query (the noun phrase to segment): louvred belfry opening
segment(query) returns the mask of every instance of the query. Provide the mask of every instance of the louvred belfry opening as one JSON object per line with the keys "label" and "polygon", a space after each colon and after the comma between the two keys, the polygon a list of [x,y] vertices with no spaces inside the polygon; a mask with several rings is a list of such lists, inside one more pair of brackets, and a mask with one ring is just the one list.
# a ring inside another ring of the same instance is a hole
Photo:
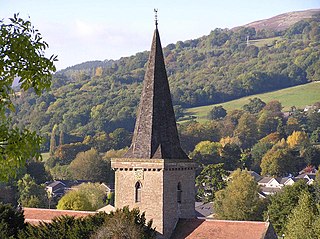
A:
{"label": "louvred belfry opening", "polygon": [[161,44],[158,29],[155,28],[150,54],[144,79],[144,84],[142,93],[134,132],[132,143],[128,151],[124,157],[128,158],[159,159],[187,159],[188,157],[181,147],[177,130],[175,117],[171,97]]}

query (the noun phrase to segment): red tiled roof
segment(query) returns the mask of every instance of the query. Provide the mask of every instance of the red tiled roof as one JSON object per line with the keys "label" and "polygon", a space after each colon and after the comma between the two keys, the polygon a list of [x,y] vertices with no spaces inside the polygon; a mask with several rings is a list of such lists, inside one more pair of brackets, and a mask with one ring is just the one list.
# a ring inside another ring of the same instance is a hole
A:
{"label": "red tiled roof", "polygon": [[[266,222],[240,221],[214,220],[187,219],[180,220],[173,234],[172,239],[206,239],[210,238],[219,239],[256,239],[273,238],[277,238],[270,223]],[[268,237],[265,236],[268,232]]]}
{"label": "red tiled roof", "polygon": [[33,224],[39,224],[41,220],[42,221],[45,222],[50,222],[53,218],[65,215],[68,216],[73,216],[77,218],[79,217],[83,217],[94,214],[97,212],[87,211],[81,211],[63,210],[49,209],[31,208],[27,208],[23,208],[24,213],[25,221],[26,222]]}

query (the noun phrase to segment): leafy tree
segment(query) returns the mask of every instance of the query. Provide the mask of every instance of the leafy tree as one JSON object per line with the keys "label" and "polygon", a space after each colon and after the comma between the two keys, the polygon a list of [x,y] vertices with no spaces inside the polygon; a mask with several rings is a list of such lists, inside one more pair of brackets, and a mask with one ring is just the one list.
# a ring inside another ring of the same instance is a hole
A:
{"label": "leafy tree", "polygon": [[268,205],[267,212],[264,216],[269,217],[270,221],[274,227],[278,235],[282,235],[284,232],[284,227],[286,224],[289,216],[294,208],[298,205],[299,197],[303,191],[310,191],[311,187],[307,185],[304,180],[300,180],[291,186],[287,186],[283,188],[283,190],[278,193],[271,196],[270,199],[270,204]]}
{"label": "leafy tree", "polygon": [[92,206],[92,208],[96,210],[101,208],[105,205],[106,191],[104,187],[99,183],[84,183],[80,185],[75,189],[77,190],[86,195],[86,196],[89,200]]}
{"label": "leafy tree", "polygon": [[156,234],[154,229],[152,227],[152,221],[147,222],[144,213],[140,213],[139,209],[135,208],[130,211],[128,207],[124,207],[123,209],[118,209],[114,212],[111,212],[105,223],[90,239],[101,239],[124,238],[136,238],[149,239],[156,238]]}
{"label": "leafy tree", "polygon": [[298,239],[302,238],[309,239],[314,239],[319,238],[319,234],[317,235],[314,229],[314,224],[317,216],[319,216],[311,195],[309,191],[303,191],[299,197],[298,205],[294,208],[292,212],[289,216],[285,228],[285,238],[292,239]]}
{"label": "leafy tree", "polygon": [[273,144],[269,142],[265,142],[260,140],[260,141],[253,146],[251,150],[251,154],[253,162],[252,168],[255,172],[260,173],[261,171],[260,165],[263,157],[268,151],[272,148]]}
{"label": "leafy tree", "polygon": [[26,173],[30,175],[35,181],[37,184],[41,184],[46,182],[46,181],[50,180],[51,176],[50,175],[46,170],[43,162],[38,161],[34,160],[28,160],[26,164]]}
{"label": "leafy tree", "polygon": [[234,170],[240,166],[241,151],[239,146],[235,144],[227,144],[223,147],[222,147],[220,155],[221,157],[221,161],[223,162],[224,168],[224,169],[229,170]]}
{"label": "leafy tree", "polygon": [[97,210],[92,207],[92,205],[89,199],[86,194],[78,190],[72,190],[68,192],[59,200],[59,201],[57,205],[57,209],[62,210],[71,210],[88,211],[92,211]]}
{"label": "leafy tree", "polygon": [[288,135],[287,142],[288,146],[292,148],[299,147],[303,147],[309,144],[309,140],[308,136],[305,132],[301,131],[294,131],[289,137]]}
{"label": "leafy tree", "polygon": [[256,117],[255,116],[248,113],[245,113],[240,117],[238,125],[234,133],[237,137],[238,136],[241,142],[241,145],[243,149],[252,147],[256,142],[258,138],[257,131]]}
{"label": "leafy tree", "polygon": [[73,143],[69,144],[59,145],[59,146],[55,152],[54,158],[55,157],[60,159],[59,162],[62,165],[66,165],[71,163],[71,161],[73,161],[78,153],[86,151],[90,149],[90,146],[87,145],[82,143]]}
{"label": "leafy tree", "polygon": [[228,175],[227,171],[224,170],[223,165],[222,163],[218,164],[211,164],[204,167],[199,176],[197,176],[196,181],[196,185],[198,189],[197,192],[197,197],[202,201],[207,202],[211,202],[214,200],[215,194],[218,191],[224,189],[226,185],[226,181],[225,179]]}
{"label": "leafy tree", "polygon": [[293,154],[292,150],[289,149],[285,147],[277,148],[277,145],[276,145],[266,153],[262,158],[260,166],[262,171],[261,172],[262,175],[281,176],[285,176],[290,173],[294,173],[298,171],[299,162],[296,160],[298,160]]}
{"label": "leafy tree", "polygon": [[24,229],[25,228],[24,217],[23,212],[15,209],[12,206],[8,204],[2,204],[0,201],[0,238],[17,238],[18,234],[19,231]]}
{"label": "leafy tree", "polygon": [[221,190],[216,193],[216,197],[214,203],[214,208],[216,215],[218,219],[235,220],[261,220],[262,216],[263,206],[264,202],[260,199],[258,194],[259,190],[259,186],[251,175],[245,170],[241,171],[242,170],[238,169],[232,173],[225,189]]}
{"label": "leafy tree", "polygon": [[53,127],[51,134],[50,141],[50,149],[49,151],[51,156],[55,154],[54,153],[56,149],[57,145],[56,144],[56,136],[58,128],[58,126],[56,123]]}
{"label": "leafy tree", "polygon": [[244,105],[243,107],[243,111],[244,110],[252,114],[255,114],[260,112],[266,104],[265,102],[264,102],[259,98],[256,97],[252,99],[250,97],[249,102],[249,103]]}
{"label": "leafy tree", "polygon": [[194,150],[195,151],[191,152],[190,157],[194,159],[198,162],[203,165],[207,165],[212,163],[216,163],[220,161],[220,153],[221,147],[220,143],[207,141],[202,141],[196,145]]}
{"label": "leafy tree", "polygon": [[208,115],[208,118],[212,120],[224,118],[227,114],[227,111],[223,108],[224,107],[220,105],[218,106],[214,106],[211,110]]}
{"label": "leafy tree", "polygon": [[110,166],[107,162],[102,159],[97,150],[93,149],[84,152],[80,152],[76,157],[71,163],[69,167],[70,172],[73,178],[76,179],[88,180],[92,181],[97,182],[107,181],[110,171]]}
{"label": "leafy tree", "polygon": [[15,77],[20,77],[20,88],[25,91],[32,88],[38,94],[50,86],[51,78],[51,74],[55,71],[55,67],[53,63],[57,58],[52,55],[49,59],[44,56],[48,44],[42,40],[41,34],[32,26],[30,21],[25,21],[16,14],[10,19],[10,23],[5,23],[4,20],[0,20],[0,53],[0,93],[0,152],[0,180],[7,180],[11,177],[16,175],[16,170],[25,164],[26,159],[34,157],[40,158],[39,149],[40,151],[41,138],[27,129],[21,130],[15,127],[11,127],[10,119],[6,117],[6,110],[14,111],[15,108],[12,102],[12,97],[15,93],[11,87]]}
{"label": "leafy tree", "polygon": [[44,186],[36,184],[35,180],[28,174],[26,174],[22,179],[18,181],[19,201],[24,207],[46,207],[47,203],[46,191]]}

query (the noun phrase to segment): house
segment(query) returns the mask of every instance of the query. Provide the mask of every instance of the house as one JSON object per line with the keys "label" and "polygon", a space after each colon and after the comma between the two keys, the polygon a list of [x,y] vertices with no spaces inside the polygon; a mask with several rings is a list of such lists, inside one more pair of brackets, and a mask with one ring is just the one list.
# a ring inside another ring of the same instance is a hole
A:
{"label": "house", "polygon": [[213,213],[213,202],[203,203],[196,202],[195,205],[196,217],[204,219],[205,218],[212,217]]}
{"label": "house", "polygon": [[174,239],[194,239],[205,238],[228,239],[276,239],[278,238],[270,222],[239,221],[220,220],[202,219],[180,219],[174,232],[171,238]]}

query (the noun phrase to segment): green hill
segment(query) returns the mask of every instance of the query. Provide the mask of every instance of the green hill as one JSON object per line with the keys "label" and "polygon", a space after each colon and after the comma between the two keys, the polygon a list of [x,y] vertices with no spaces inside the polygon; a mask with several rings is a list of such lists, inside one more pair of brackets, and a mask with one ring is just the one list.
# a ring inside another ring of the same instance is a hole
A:
{"label": "green hill", "polygon": [[311,105],[315,103],[320,101],[320,81],[298,86],[297,86],[275,91],[262,94],[258,94],[245,97],[235,100],[226,102],[221,104],[215,104],[206,106],[198,107],[191,108],[187,109],[187,114],[191,116],[195,116],[199,121],[207,120],[208,113],[214,106],[221,105],[228,111],[236,109],[242,109],[242,106],[248,103],[250,98],[256,97],[261,99],[266,103],[271,101],[276,100],[280,101],[284,108],[283,111],[288,111],[292,105],[302,110],[306,105]]}

